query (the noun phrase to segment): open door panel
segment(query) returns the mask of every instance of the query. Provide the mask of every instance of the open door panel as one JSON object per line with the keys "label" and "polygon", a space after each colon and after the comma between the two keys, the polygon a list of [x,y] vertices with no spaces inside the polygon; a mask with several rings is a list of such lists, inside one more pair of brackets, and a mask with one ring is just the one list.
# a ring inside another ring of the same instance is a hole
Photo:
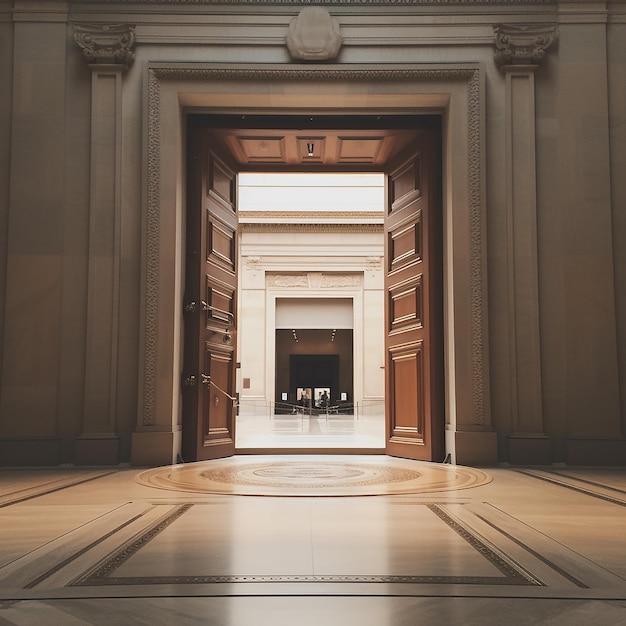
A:
{"label": "open door panel", "polygon": [[237,269],[237,212],[236,201],[237,187],[236,170],[229,164],[228,155],[219,153],[208,129],[190,128],[188,136],[187,226],[186,233],[186,281],[184,303],[185,336],[184,341],[183,412],[183,460],[190,461],[213,459],[233,455],[235,448],[235,401]]}
{"label": "open door panel", "polygon": [[386,360],[386,452],[391,455],[420,460],[443,461],[443,374],[442,241],[440,139],[438,130],[425,129],[419,133],[415,145],[392,163],[387,176],[387,207],[385,219],[385,261],[386,267],[385,288]]}

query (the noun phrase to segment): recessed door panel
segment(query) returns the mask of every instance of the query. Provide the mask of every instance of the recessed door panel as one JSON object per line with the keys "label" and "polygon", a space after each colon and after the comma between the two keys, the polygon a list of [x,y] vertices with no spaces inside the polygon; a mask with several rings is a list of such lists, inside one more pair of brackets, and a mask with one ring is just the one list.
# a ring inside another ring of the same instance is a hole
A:
{"label": "recessed door panel", "polygon": [[211,329],[224,330],[224,325],[229,326],[234,319],[234,315],[236,303],[236,291],[230,286],[217,281],[213,277],[206,275],[206,296],[205,300],[208,306],[206,308],[206,328]]}
{"label": "recessed door panel", "polygon": [[399,285],[389,290],[388,295],[389,318],[390,327],[387,331],[391,333],[398,332],[403,332],[409,329],[410,327],[417,328],[421,327],[423,318],[422,278],[421,273],[408,283]]}
{"label": "recessed door panel", "polygon": [[395,169],[389,180],[390,184],[389,188],[390,194],[389,198],[391,211],[396,207],[403,210],[407,205],[410,198],[417,199],[421,194],[421,184],[422,172],[421,155],[418,153]]}
{"label": "recessed door panel", "polygon": [[236,250],[235,231],[227,226],[220,223],[215,218],[215,214],[207,211],[206,222],[207,233],[206,240],[207,244],[206,255],[207,262],[212,263],[230,272],[234,273],[235,269],[235,258]]}
{"label": "recessed door panel", "polygon": [[390,442],[424,446],[426,428],[424,410],[424,386],[423,355],[422,346],[420,342],[413,346],[392,352],[390,356],[391,372],[390,370],[391,386],[394,396],[390,398],[392,421],[390,425]]}
{"label": "recessed door panel", "polygon": [[227,446],[231,443],[233,428],[233,417],[232,404],[229,391],[233,385],[233,370],[232,351],[220,351],[207,343],[205,347],[205,361],[204,374],[209,377],[202,382],[203,403],[207,409],[202,413],[202,446],[205,450],[210,447],[221,446]]}
{"label": "recessed door panel", "polygon": [[411,220],[394,229],[390,229],[387,234],[388,239],[389,261],[388,265],[389,271],[398,271],[410,264],[422,261],[422,231],[421,214],[418,210],[416,214],[411,216]]}

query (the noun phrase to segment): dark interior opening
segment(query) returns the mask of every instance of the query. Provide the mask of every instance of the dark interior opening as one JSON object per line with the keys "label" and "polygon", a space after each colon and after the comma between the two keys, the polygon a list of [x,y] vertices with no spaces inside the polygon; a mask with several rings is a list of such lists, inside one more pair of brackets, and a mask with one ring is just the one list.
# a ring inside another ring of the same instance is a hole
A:
{"label": "dark interior opening", "polygon": [[275,397],[277,409],[283,404],[294,405],[299,403],[299,390],[310,389],[313,401],[317,400],[315,390],[328,389],[330,404],[337,405],[353,402],[353,329],[277,329],[276,334],[276,384]]}

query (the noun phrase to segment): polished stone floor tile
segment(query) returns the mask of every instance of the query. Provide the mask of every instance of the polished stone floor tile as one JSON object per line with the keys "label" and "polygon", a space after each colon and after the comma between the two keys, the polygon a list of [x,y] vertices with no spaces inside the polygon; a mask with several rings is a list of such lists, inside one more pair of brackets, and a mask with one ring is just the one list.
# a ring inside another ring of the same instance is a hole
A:
{"label": "polished stone floor tile", "polygon": [[[138,481],[142,469],[126,468],[83,470],[8,470],[0,474],[0,625],[211,624],[218,626],[310,625],[341,626],[492,625],[626,626],[626,472],[622,469],[488,467],[489,479],[464,489],[446,488],[392,495],[344,496],[231,495],[161,488]],[[306,458],[306,469],[289,473],[290,480],[330,479],[325,461],[340,464],[339,456]],[[262,476],[275,460],[282,468],[287,457],[260,457],[233,458],[233,468],[257,459]],[[358,457],[358,464],[370,462],[377,471],[388,462],[384,456]],[[416,472],[428,473],[426,465],[411,461]]]}
{"label": "polished stone floor tile", "polygon": [[467,626],[590,626],[624,626],[626,622],[626,602],[518,599],[460,598],[366,598],[325,597],[241,598],[180,598],[60,600],[0,603],[0,624],[10,626],[32,626],[40,623],[49,626],[106,626],[128,624],[140,626],[186,626],[200,624],[211,626],[359,626],[450,626],[456,624]]}
{"label": "polished stone floor tile", "polygon": [[16,504],[12,507],[0,511],[0,567],[46,543],[73,530],[110,510],[111,506],[107,505],[76,506],[69,504],[58,506]]}

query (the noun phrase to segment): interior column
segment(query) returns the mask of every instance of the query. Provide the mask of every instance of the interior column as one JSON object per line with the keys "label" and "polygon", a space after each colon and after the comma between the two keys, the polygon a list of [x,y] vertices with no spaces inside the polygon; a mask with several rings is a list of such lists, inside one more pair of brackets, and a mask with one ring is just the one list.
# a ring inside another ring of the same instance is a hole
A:
{"label": "interior column", "polygon": [[91,166],[89,222],[88,298],[83,431],[76,443],[75,459],[77,464],[84,462],[110,464],[118,462],[118,437],[116,433],[116,385],[117,371],[119,263],[121,194],[122,96],[122,78],[132,60],[132,50],[134,43],[134,27],[129,25],[75,25],[74,39],[82,50],[92,72],[91,123]]}
{"label": "interior column", "polygon": [[505,76],[506,172],[507,249],[508,253],[510,341],[511,413],[512,432],[508,439],[508,460],[515,463],[517,459],[539,463],[549,463],[551,458],[550,443],[544,432],[542,400],[537,243],[537,215],[535,137],[535,71],[554,38],[554,27],[539,25],[496,26],[496,60]]}

